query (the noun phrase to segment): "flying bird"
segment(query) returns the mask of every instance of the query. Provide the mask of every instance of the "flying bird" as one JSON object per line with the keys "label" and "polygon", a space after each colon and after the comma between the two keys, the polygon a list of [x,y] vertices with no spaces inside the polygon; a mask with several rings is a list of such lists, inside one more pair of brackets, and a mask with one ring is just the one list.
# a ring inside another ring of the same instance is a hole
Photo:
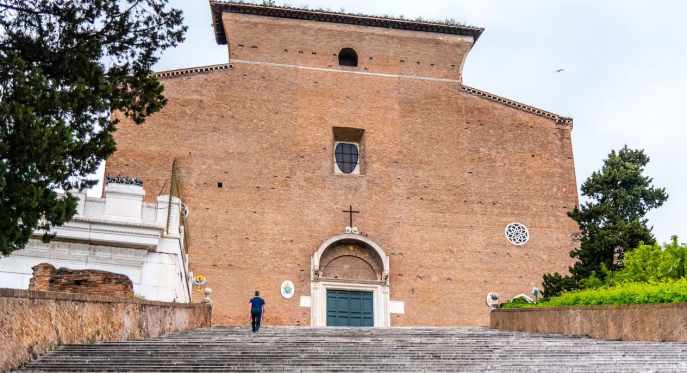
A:
{"label": "flying bird", "polygon": [[560,73],[565,71],[565,70],[564,68],[560,68],[553,71],[556,73]]}

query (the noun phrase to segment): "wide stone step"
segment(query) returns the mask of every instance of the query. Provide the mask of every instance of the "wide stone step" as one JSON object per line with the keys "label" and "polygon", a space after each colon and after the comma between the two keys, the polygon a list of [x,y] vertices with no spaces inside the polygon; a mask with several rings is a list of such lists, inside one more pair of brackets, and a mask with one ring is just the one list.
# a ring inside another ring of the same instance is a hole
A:
{"label": "wide stone step", "polygon": [[587,372],[612,371],[634,372],[687,371],[687,344],[671,343],[609,342],[582,338],[505,332],[476,328],[357,329],[353,328],[319,329],[291,328],[268,328],[255,335],[244,328],[218,328],[197,330],[149,340],[64,346],[27,365],[24,372],[111,372],[115,371],[206,372],[232,371],[253,372],[275,371],[286,372],[442,372],[468,371],[519,372]]}

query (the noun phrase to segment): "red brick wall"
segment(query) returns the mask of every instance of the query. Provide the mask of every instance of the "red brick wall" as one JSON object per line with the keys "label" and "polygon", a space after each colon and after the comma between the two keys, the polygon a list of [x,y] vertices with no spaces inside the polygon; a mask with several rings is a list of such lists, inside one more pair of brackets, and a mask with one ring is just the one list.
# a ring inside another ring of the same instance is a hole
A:
{"label": "red brick wall", "polygon": [[133,298],[134,294],[133,289],[133,284],[127,276],[110,272],[95,270],[72,270],[65,268],[56,269],[53,265],[43,263],[33,267],[33,275],[30,281],[29,290],[34,291],[75,293],[82,294],[106,296],[120,298]]}
{"label": "red brick wall", "polygon": [[[190,207],[193,238],[190,266],[194,273],[207,275],[215,296],[215,323],[245,324],[248,300],[256,288],[262,291],[268,302],[267,324],[309,325],[309,309],[299,307],[298,296],[310,294],[310,258],[322,241],[343,231],[349,220],[342,210],[351,204],[362,213],[355,217],[357,226],[390,255],[391,299],[405,301],[405,314],[392,316],[392,325],[439,325],[488,324],[488,312],[483,300],[489,291],[498,291],[504,298],[538,286],[544,272],[567,270],[575,225],[565,214],[577,203],[570,128],[556,125],[554,121],[462,92],[458,82],[357,74],[338,68],[316,70],[235,62],[230,70],[164,80],[169,105],[140,127],[123,122],[117,134],[118,151],[108,163],[108,173],[142,176],[151,200],[169,177],[172,160],[178,157],[186,193],[184,202]],[[306,61],[276,54],[300,45],[305,52],[325,43],[314,59],[342,46],[385,53],[387,60],[373,56],[368,71],[413,73],[388,62],[405,55],[406,62],[423,56],[420,66],[457,64],[460,57],[452,40],[442,41],[440,34],[424,48],[421,42],[408,49],[402,36],[385,50],[382,39],[361,27],[358,32],[312,34],[316,22],[290,21],[289,26],[242,27],[227,25],[230,40],[245,40],[242,53],[232,43],[233,58],[311,65]],[[364,128],[364,174],[359,176],[334,175],[332,127]],[[503,236],[506,224],[519,221],[530,227],[531,241],[523,247],[512,246]],[[278,287],[286,278],[296,283],[296,298],[281,300]],[[458,75],[458,70],[434,74],[429,70],[416,72],[431,77]],[[299,38],[294,22],[304,27]]]}
{"label": "red brick wall", "polygon": [[374,73],[417,75],[436,78],[459,79],[464,61],[472,45],[472,38],[462,36],[349,25],[295,20],[229,13],[225,13],[223,19],[228,41],[231,61],[235,59],[326,68],[339,68],[343,70],[354,70],[349,67],[338,67],[338,53],[344,48],[352,48],[357,52],[359,65],[356,71]]}

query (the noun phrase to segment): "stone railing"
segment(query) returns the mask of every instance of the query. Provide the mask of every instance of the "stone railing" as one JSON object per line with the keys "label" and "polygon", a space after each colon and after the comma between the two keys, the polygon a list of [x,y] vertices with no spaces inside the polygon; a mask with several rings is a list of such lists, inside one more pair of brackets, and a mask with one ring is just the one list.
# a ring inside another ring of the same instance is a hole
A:
{"label": "stone railing", "polygon": [[490,312],[490,327],[494,329],[535,333],[545,333],[592,337],[596,339],[638,341],[672,341],[687,342],[687,303],[679,304],[659,304],[614,306],[610,305],[550,308],[510,309],[495,309]]}
{"label": "stone railing", "polygon": [[88,295],[31,291],[12,289],[0,289],[0,339],[2,346],[0,350],[0,371],[5,371],[15,368],[44,353],[62,344],[94,343],[100,341],[121,341],[151,338],[175,332],[211,326],[211,306],[207,304],[185,304],[142,301],[137,299],[122,299]]}

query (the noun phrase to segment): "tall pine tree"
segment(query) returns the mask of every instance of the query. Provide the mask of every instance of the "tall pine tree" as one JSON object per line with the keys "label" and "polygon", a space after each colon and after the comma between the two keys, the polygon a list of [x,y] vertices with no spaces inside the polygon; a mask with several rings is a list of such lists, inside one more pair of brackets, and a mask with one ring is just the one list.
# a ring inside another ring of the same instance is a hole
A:
{"label": "tall pine tree", "polygon": [[[120,112],[137,123],[142,123],[146,117],[160,110],[166,104],[161,84],[152,74],[151,68],[158,60],[160,51],[175,46],[184,40],[185,28],[181,11],[171,8],[165,0],[0,0],[0,254],[7,254],[23,247],[36,229],[48,230],[51,226],[63,224],[75,214],[76,201],[71,192],[93,185],[96,181],[85,179],[116,149],[112,136],[117,123],[110,115],[114,111]],[[66,190],[66,198],[60,198],[55,191],[56,187]]]}
{"label": "tall pine tree", "polygon": [[558,295],[562,291],[579,288],[580,281],[595,273],[600,277],[602,265],[612,270],[621,266],[624,253],[637,247],[640,243],[653,244],[655,240],[645,215],[651,210],[660,206],[667,200],[668,196],[664,188],[658,188],[652,185],[653,180],[644,174],[645,168],[650,160],[643,150],[634,150],[625,146],[618,152],[612,151],[604,162],[602,169],[592,174],[581,187],[584,203],[570,212],[569,216],[579,224],[579,247],[571,251],[570,256],[576,259],[576,263],[570,268],[571,276],[563,276],[557,273],[544,275],[544,292],[547,297]]}

